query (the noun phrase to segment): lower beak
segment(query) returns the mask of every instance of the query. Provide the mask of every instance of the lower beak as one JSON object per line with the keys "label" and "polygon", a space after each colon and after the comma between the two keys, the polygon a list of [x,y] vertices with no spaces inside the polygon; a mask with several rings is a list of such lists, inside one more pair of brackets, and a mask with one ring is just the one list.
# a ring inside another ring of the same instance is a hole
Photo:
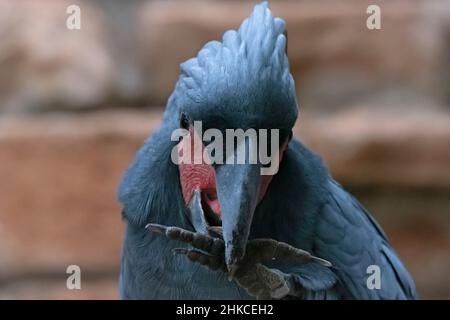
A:
{"label": "lower beak", "polygon": [[201,191],[198,189],[196,189],[188,205],[189,210],[188,211],[188,217],[190,221],[196,232],[204,234],[208,234],[208,223],[206,219],[205,214],[203,211],[201,200]]}
{"label": "lower beak", "polygon": [[260,182],[260,166],[255,164],[225,164],[220,166],[216,170],[216,175],[217,193],[221,208],[221,212],[223,232],[223,236],[225,243],[225,261],[229,271],[232,273],[239,261],[244,257],[253,217],[258,198]]}

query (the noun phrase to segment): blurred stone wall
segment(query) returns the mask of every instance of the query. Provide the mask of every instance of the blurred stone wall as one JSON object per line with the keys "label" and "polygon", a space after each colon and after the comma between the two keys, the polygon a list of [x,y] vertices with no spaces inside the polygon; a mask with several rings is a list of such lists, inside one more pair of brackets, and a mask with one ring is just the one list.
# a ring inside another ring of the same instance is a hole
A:
{"label": "blurred stone wall", "polygon": [[[205,42],[220,39],[225,30],[238,27],[240,23],[251,11],[254,1],[68,1],[1,0],[0,5],[0,107],[4,110],[80,109],[130,105],[164,105],[178,76],[179,64],[196,54]],[[296,80],[301,104],[315,108],[345,108],[363,101],[406,101],[419,107],[423,100],[432,105],[448,105],[449,99],[448,77],[450,46],[449,6],[446,0],[419,1],[415,0],[377,1],[382,10],[382,29],[374,31],[366,29],[366,7],[373,2],[356,0],[338,1],[328,0],[306,1],[274,1],[271,5],[273,12],[287,21],[291,69]],[[74,3],[81,7],[82,30],[69,31],[65,26],[67,6]]]}
{"label": "blurred stone wall", "polygon": [[[242,19],[250,13],[254,1],[143,1],[66,1],[0,0],[0,298],[117,298],[117,282],[123,227],[115,191],[123,172],[146,137],[158,126],[166,100],[178,77],[178,64],[195,55],[206,41],[219,39],[226,29],[238,27]],[[381,223],[399,254],[415,278],[420,294],[425,298],[450,298],[450,121],[449,103],[450,31],[448,1],[409,1],[405,0],[375,1],[382,9],[382,30],[369,31],[366,27],[368,1],[271,1],[273,13],[287,20],[291,69],[295,77],[301,111],[295,134],[325,160],[335,178],[356,195]],[[66,290],[66,267],[72,263],[82,267],[82,290]],[[77,3],[81,9],[82,29],[71,31],[65,27],[66,7]]]}

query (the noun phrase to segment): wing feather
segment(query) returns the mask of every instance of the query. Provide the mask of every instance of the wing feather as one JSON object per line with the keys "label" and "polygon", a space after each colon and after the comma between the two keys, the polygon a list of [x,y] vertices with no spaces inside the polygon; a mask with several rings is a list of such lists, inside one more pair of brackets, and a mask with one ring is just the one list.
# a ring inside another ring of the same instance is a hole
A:
{"label": "wing feather", "polygon": [[[389,244],[386,236],[381,228],[356,199],[348,193],[338,184],[331,179],[328,188],[330,198],[328,202],[319,213],[316,227],[314,247],[314,253],[319,256],[332,262],[342,285],[348,293],[346,298],[367,299],[416,299],[414,284],[409,274],[398,258]],[[368,274],[366,269],[372,265],[380,266],[381,289],[369,289],[367,285]]]}

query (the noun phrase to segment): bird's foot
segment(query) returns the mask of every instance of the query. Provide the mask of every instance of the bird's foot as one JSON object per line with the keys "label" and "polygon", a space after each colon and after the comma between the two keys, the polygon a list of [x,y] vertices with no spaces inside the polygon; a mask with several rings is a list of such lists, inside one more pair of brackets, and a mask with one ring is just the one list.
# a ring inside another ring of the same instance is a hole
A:
{"label": "bird's foot", "polygon": [[221,233],[219,229],[210,230],[210,235],[195,233],[181,228],[175,227],[165,226],[157,224],[150,224],[146,226],[148,231],[162,233],[170,239],[180,241],[191,245],[193,249],[183,248],[175,248],[173,253],[185,255],[190,261],[201,264],[212,270],[217,270],[228,273],[230,280],[233,280],[250,294],[258,299],[280,299],[290,295],[295,295],[294,285],[292,276],[277,269],[267,267],[266,264],[272,263],[277,260],[285,263],[296,265],[315,262],[327,267],[331,266],[330,262],[312,255],[308,252],[294,247],[288,244],[271,239],[255,239],[248,241],[245,256],[233,270],[228,270],[224,260],[225,244],[223,240],[220,236]]}

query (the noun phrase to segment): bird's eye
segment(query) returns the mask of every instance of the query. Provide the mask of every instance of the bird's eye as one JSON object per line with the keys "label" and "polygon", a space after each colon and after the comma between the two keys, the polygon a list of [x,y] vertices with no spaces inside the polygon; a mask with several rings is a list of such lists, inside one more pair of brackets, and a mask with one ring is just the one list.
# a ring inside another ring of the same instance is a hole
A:
{"label": "bird's eye", "polygon": [[184,129],[189,130],[189,122],[185,114],[185,113],[182,112],[180,115],[180,127]]}

